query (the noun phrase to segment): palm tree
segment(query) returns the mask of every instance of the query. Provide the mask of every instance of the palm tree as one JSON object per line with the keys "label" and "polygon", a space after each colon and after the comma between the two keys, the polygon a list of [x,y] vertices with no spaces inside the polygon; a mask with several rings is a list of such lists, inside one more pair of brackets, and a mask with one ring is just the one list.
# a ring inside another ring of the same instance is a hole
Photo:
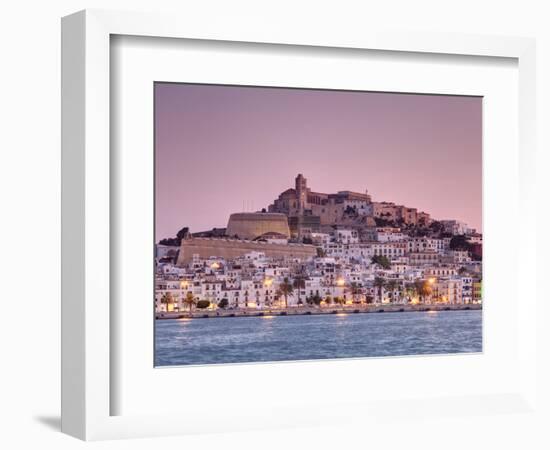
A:
{"label": "palm tree", "polygon": [[428,281],[426,280],[420,280],[420,279],[415,281],[415,287],[422,302],[423,304],[425,299],[425,298],[432,294],[432,289]]}
{"label": "palm tree", "polygon": [[412,302],[412,298],[418,294],[415,283],[407,283],[405,287],[405,294],[408,299],[408,300]]}
{"label": "palm tree", "polygon": [[196,303],[196,300],[193,295],[192,292],[187,292],[184,302],[188,307],[189,308],[189,312],[191,315],[193,305]]}
{"label": "palm tree", "polygon": [[305,279],[303,275],[299,275],[294,279],[293,284],[293,288],[297,289],[298,295],[298,301],[300,304],[300,291],[301,289],[305,289]]}
{"label": "palm tree", "polygon": [[385,256],[381,255],[374,255],[371,259],[371,263],[379,265],[382,268],[387,270],[391,268],[391,263],[389,259]]}
{"label": "palm tree", "polygon": [[293,292],[294,288],[292,282],[291,284],[289,280],[286,276],[283,281],[279,286],[279,290],[282,296],[284,297],[285,301],[285,308],[289,307],[288,306],[288,295],[289,295]]}
{"label": "palm tree", "polygon": [[363,292],[362,286],[355,282],[352,282],[350,286],[350,290],[353,300],[354,303],[357,303],[357,297],[361,295]]}
{"label": "palm tree", "polygon": [[312,303],[316,305],[316,306],[320,306],[320,304],[322,300],[321,296],[317,293],[313,295],[312,294],[311,300],[312,298]]}
{"label": "palm tree", "polygon": [[174,303],[174,300],[172,294],[169,292],[167,292],[163,294],[161,298],[161,303],[166,305],[166,312],[169,312],[169,305]]}
{"label": "palm tree", "polygon": [[386,283],[384,278],[380,277],[375,277],[374,284],[375,287],[378,288],[379,293],[380,303],[382,302],[382,295],[384,287]]}
{"label": "palm tree", "polygon": [[391,301],[393,304],[395,299],[395,297],[394,299],[396,288],[397,290],[398,285],[397,281],[392,279],[393,280],[389,280],[387,284],[388,290],[390,291]]}
{"label": "palm tree", "polygon": [[403,303],[404,297],[404,287],[402,283],[400,282],[398,282],[397,290],[398,302],[399,303]]}

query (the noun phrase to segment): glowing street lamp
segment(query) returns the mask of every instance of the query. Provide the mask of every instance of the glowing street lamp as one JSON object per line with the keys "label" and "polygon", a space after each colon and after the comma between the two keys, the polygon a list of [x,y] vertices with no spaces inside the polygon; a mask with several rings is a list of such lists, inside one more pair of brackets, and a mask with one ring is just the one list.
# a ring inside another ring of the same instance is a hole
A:
{"label": "glowing street lamp", "polygon": [[[432,277],[428,279],[428,284],[432,286],[436,283],[437,279],[434,277]],[[433,294],[434,293],[430,294],[430,304],[433,300]],[[436,300],[437,302],[438,294],[438,290],[436,285]]]}
{"label": "glowing street lamp", "polygon": [[342,278],[338,278],[336,282],[336,285],[340,287],[343,287],[345,284],[345,280]]}
{"label": "glowing street lamp", "polygon": [[273,281],[274,280],[270,278],[266,278],[264,281],[264,286],[268,288],[272,285]]}
{"label": "glowing street lamp", "polygon": [[218,262],[213,262],[210,267],[215,270],[220,268],[220,266]]}

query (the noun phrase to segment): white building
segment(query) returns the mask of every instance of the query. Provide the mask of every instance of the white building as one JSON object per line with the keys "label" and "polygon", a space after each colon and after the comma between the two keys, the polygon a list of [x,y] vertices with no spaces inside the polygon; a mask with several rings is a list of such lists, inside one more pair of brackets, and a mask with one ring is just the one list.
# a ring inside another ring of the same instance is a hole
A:
{"label": "white building", "polygon": [[397,258],[404,256],[406,252],[407,248],[406,243],[394,242],[389,242],[385,243],[371,243],[372,252],[373,256],[384,256],[391,260]]}
{"label": "white building", "polygon": [[470,229],[466,223],[456,220],[441,220],[445,232],[450,233],[453,235],[460,235],[467,234],[475,230]]}
{"label": "white building", "polygon": [[459,304],[463,303],[462,294],[462,280],[459,278],[451,278],[447,279],[443,279],[439,280],[435,283],[434,289],[434,293],[439,299],[445,303],[454,304]]}
{"label": "white building", "polygon": [[465,250],[451,250],[450,249],[449,254],[452,258],[453,262],[457,264],[463,264],[468,263],[472,260],[471,259],[469,255],[469,252]]}
{"label": "white building", "polygon": [[385,243],[390,242],[395,242],[407,240],[407,236],[401,232],[399,228],[381,227],[376,229],[376,241]]}
{"label": "white building", "polygon": [[339,243],[350,244],[355,244],[359,242],[359,238],[357,230],[345,229],[338,229],[334,231],[334,237],[335,241]]}

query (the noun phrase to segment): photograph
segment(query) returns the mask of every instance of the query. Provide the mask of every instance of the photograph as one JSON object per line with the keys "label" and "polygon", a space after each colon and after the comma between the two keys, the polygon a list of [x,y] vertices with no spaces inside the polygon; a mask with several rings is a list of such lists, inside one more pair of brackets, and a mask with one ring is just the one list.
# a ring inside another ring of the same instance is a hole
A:
{"label": "photograph", "polygon": [[318,360],[377,357],[479,353],[483,351],[482,291],[483,225],[482,159],[483,97],[477,96],[282,87],[160,82],[154,82],[154,286],[154,367]]}

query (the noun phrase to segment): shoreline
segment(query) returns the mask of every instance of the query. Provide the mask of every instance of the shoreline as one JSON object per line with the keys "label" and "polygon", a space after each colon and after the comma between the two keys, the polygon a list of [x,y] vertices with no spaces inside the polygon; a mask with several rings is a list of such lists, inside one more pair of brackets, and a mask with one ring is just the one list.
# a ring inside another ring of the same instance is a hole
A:
{"label": "shoreline", "polygon": [[319,315],[342,314],[396,313],[403,312],[455,311],[476,310],[482,310],[482,304],[477,304],[429,305],[425,304],[417,305],[359,305],[340,307],[290,307],[282,309],[264,309],[260,310],[246,309],[240,309],[208,311],[178,312],[163,312],[155,313],[155,320],[186,319],[228,318],[235,317],[264,317],[300,315]]}

